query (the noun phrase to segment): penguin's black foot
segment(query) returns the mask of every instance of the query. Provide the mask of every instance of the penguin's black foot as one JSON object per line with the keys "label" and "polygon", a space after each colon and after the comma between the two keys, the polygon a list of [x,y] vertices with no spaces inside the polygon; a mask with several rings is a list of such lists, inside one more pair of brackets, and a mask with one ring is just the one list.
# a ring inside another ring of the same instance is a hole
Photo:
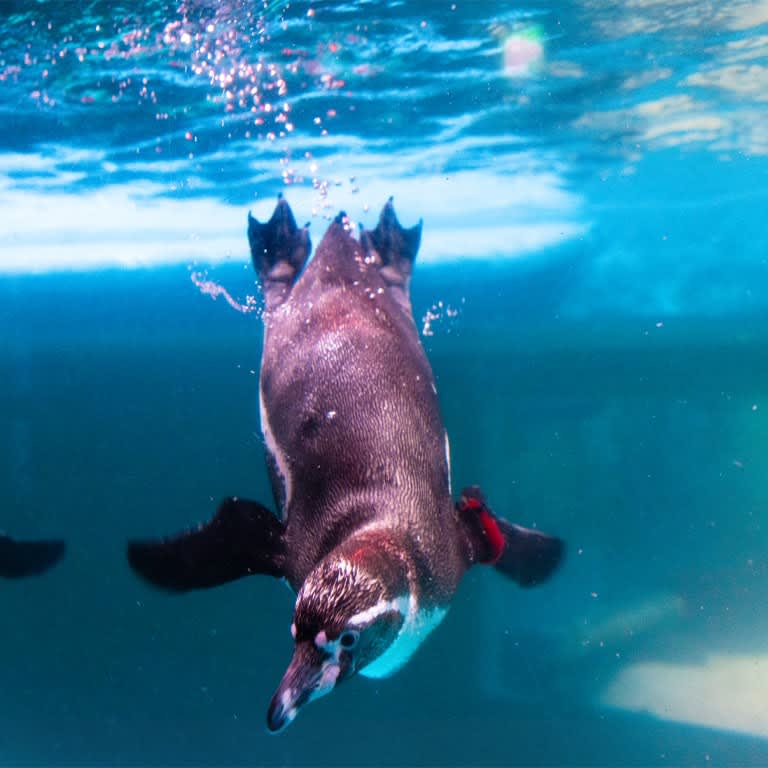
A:
{"label": "penguin's black foot", "polygon": [[483,494],[477,486],[463,489],[457,508],[464,531],[471,563],[492,565],[499,572],[524,587],[535,586],[547,580],[557,568],[564,556],[565,546],[561,539],[513,524],[495,516],[486,504]]}
{"label": "penguin's black foot", "polygon": [[266,508],[257,502],[234,498],[223,500],[211,521],[196,529],[166,539],[130,541],[127,548],[127,558],[134,571],[153,585],[170,591],[181,592],[218,586],[251,574],[263,574],[282,577],[284,560],[284,525]]}
{"label": "penguin's black foot", "polygon": [[11,579],[25,577],[40,574],[50,569],[63,558],[66,547],[64,541],[57,540],[18,541],[6,536],[0,535],[0,577]]}
{"label": "penguin's black foot", "polygon": [[281,194],[272,216],[268,222],[262,224],[249,213],[248,220],[248,235],[253,263],[262,285],[268,307],[282,303],[306,262],[311,250],[311,243],[307,226],[298,229],[291,209]]}
{"label": "penguin's black foot", "polygon": [[361,234],[361,243],[367,260],[378,265],[382,276],[389,285],[406,288],[421,241],[422,223],[421,219],[414,227],[406,229],[401,226],[394,211],[393,199],[389,198],[383,209],[375,230],[364,230]]}

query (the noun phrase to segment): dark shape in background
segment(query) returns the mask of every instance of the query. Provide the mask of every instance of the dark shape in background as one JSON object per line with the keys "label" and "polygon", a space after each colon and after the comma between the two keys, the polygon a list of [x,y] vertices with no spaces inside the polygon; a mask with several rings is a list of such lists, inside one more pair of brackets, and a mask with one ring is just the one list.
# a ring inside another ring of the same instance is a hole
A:
{"label": "dark shape in background", "polygon": [[5,535],[0,535],[0,577],[10,579],[21,578],[41,574],[49,570],[61,560],[64,555],[66,547],[65,542],[61,540],[35,540],[19,541]]}

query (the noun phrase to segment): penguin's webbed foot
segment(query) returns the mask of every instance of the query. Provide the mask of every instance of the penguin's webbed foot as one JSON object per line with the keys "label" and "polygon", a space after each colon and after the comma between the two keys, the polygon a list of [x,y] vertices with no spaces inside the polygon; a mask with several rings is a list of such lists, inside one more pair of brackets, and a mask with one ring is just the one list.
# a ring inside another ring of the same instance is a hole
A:
{"label": "penguin's webbed foot", "polygon": [[0,535],[0,577],[11,579],[25,577],[45,573],[63,558],[66,547],[65,542],[61,540],[32,540],[20,541],[4,535]]}
{"label": "penguin's webbed foot", "polygon": [[127,558],[134,571],[151,584],[170,591],[181,592],[218,586],[251,574],[262,574],[282,577],[284,558],[284,525],[266,508],[257,502],[232,497],[224,500],[211,520],[198,528],[173,537],[156,540],[135,540],[128,543]]}
{"label": "penguin's webbed foot", "polygon": [[495,516],[488,506],[482,493],[476,485],[464,489],[457,505],[460,520],[463,525],[472,564],[477,563],[491,565],[497,570],[523,587],[535,586],[547,580],[554,572],[564,557],[565,545],[561,539],[510,523]]}
{"label": "penguin's webbed foot", "polygon": [[248,236],[253,263],[268,300],[270,291],[277,291],[281,296],[285,294],[285,287],[293,284],[306,263],[311,250],[311,242],[307,225],[299,230],[289,205],[280,194],[273,216],[265,223],[261,223],[249,213],[248,218]]}
{"label": "penguin's webbed foot", "polygon": [[394,210],[393,200],[391,197],[383,208],[376,228],[372,230],[363,230],[361,234],[361,244],[367,259],[379,265],[382,276],[389,285],[405,286],[411,274],[414,261],[420,245],[423,220],[407,230],[399,222]]}

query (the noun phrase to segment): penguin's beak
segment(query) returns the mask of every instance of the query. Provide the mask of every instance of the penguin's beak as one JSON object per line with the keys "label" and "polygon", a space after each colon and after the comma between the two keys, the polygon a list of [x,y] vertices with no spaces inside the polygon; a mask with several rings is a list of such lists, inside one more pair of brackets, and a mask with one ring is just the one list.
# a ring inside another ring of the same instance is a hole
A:
{"label": "penguin's beak", "polygon": [[270,731],[276,733],[289,725],[303,705],[332,691],[340,675],[341,670],[339,662],[328,654],[319,650],[312,642],[304,641],[296,644],[294,655],[270,704],[267,717],[267,724]]}

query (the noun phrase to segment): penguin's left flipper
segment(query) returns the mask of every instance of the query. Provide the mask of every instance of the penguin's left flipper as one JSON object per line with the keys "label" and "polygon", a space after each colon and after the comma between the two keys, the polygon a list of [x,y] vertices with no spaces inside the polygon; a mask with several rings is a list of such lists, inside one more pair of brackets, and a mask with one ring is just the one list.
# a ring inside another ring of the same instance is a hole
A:
{"label": "penguin's left flipper", "polygon": [[34,540],[20,541],[4,535],[0,535],[0,577],[11,579],[25,577],[40,574],[49,570],[63,557],[66,548],[64,540]]}
{"label": "penguin's left flipper", "polygon": [[564,556],[565,546],[561,539],[513,524],[495,516],[487,505],[482,493],[477,486],[463,489],[457,508],[464,530],[472,563],[491,565],[497,570],[523,587],[531,587],[546,581],[558,567]]}
{"label": "penguin's left flipper", "polygon": [[266,508],[257,502],[232,497],[224,500],[211,520],[196,529],[172,537],[156,540],[136,540],[128,542],[127,557],[130,565],[136,573],[155,586],[174,592],[181,592],[218,586],[251,574],[261,574],[282,577],[284,558],[284,525]]}

